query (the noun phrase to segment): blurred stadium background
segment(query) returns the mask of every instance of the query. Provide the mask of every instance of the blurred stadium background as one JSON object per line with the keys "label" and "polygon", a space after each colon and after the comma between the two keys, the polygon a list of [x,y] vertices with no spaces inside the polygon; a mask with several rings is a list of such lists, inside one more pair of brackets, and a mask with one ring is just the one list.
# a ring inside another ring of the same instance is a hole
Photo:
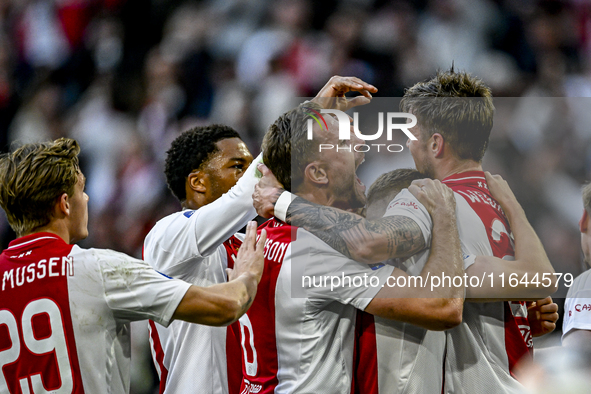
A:
{"label": "blurred stadium background", "polygon": [[[112,248],[141,258],[143,237],[158,218],[181,208],[166,188],[162,171],[165,152],[178,133],[195,125],[218,122],[236,127],[253,153],[258,153],[261,139],[268,125],[287,108],[292,97],[313,95],[333,75],[355,75],[377,86],[381,97],[401,97],[405,88],[452,64],[481,77],[492,89],[495,97],[508,97],[497,103],[497,117],[484,167],[507,178],[541,238],[557,271],[578,274],[583,271],[577,222],[582,210],[579,187],[591,178],[591,97],[591,72],[591,2],[587,0],[552,1],[522,0],[181,0],[0,0],[0,150],[7,151],[12,143],[54,139],[63,136],[77,138],[82,146],[81,160],[90,199],[90,236],[81,246]],[[153,393],[156,380],[153,375],[144,324],[135,325],[133,393]],[[2,212],[0,216],[0,248],[5,248],[14,237]],[[379,174],[361,174],[367,185]],[[406,149],[406,166],[413,164]],[[394,167],[384,163],[384,171]]]}

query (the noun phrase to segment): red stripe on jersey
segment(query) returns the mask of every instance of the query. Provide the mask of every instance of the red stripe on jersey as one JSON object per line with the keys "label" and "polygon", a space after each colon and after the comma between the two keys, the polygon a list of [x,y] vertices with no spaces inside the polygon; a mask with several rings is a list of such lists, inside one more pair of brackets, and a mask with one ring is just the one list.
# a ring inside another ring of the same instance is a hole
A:
{"label": "red stripe on jersey", "polygon": [[[514,256],[514,251],[509,233],[511,233],[509,224],[499,204],[492,196],[488,190],[488,186],[483,171],[469,171],[449,176],[442,181],[454,191],[461,194],[482,221],[494,256],[500,258],[508,256]],[[530,328],[526,316],[520,316],[517,305],[511,307],[511,303],[505,302],[505,345],[508,358],[510,372],[517,361],[528,354],[532,345]]]}
{"label": "red stripe on jersey", "polygon": [[151,320],[149,320],[149,331],[151,340],[153,360],[158,367],[160,374],[159,394],[163,394],[165,390],[167,381],[168,371],[163,362],[164,356],[164,352],[162,346],[155,323]]}
{"label": "red stripe on jersey", "polygon": [[242,351],[240,341],[240,323],[237,321],[227,327],[226,340],[226,355],[227,365],[228,387],[228,392],[231,394],[236,394],[240,392],[240,388],[242,383],[243,371]]}
{"label": "red stripe on jersey", "polygon": [[357,312],[355,331],[355,343],[353,367],[352,393],[357,394],[379,394],[377,348],[375,328],[375,321],[373,315],[359,310]]}
{"label": "red stripe on jersey", "polygon": [[277,374],[278,370],[278,362],[275,327],[275,294],[277,280],[288,245],[295,239],[295,228],[285,224],[275,219],[271,219],[259,227],[259,233],[264,228],[267,232],[267,240],[265,244],[265,265],[262,277],[257,290],[256,298],[246,314],[239,319],[243,366],[243,380],[240,393],[274,393],[274,389],[278,384]]}
{"label": "red stripe on jersey", "polygon": [[533,341],[529,324],[527,317],[515,316],[512,310],[511,306],[525,305],[525,302],[504,302],[505,330],[505,348],[506,346],[509,365],[509,371],[514,378],[514,366],[523,358],[533,358]]}
{"label": "red stripe on jersey", "polygon": [[227,268],[233,268],[234,264],[234,259],[237,254],[239,249],[242,244],[242,242],[240,239],[233,235],[228,240],[223,243],[227,253]]}
{"label": "red stripe on jersey", "polygon": [[[228,392],[231,394],[235,394],[239,393],[242,382],[242,354],[240,340],[240,322],[236,322],[227,327],[226,340],[226,357],[228,384]],[[227,255],[227,264],[228,268],[233,268],[234,264],[234,259],[242,243],[237,237],[233,236],[223,244],[226,249]]]}
{"label": "red stripe on jersey", "polygon": [[43,386],[47,392],[60,389],[73,393],[84,393],[73,328],[68,289],[68,276],[73,276],[75,263],[72,257],[68,257],[73,245],[69,245],[56,235],[48,233],[37,233],[14,240],[0,256],[0,275],[3,279],[0,291],[2,295],[2,305],[0,309],[0,375],[0,392],[39,392],[34,387]]}

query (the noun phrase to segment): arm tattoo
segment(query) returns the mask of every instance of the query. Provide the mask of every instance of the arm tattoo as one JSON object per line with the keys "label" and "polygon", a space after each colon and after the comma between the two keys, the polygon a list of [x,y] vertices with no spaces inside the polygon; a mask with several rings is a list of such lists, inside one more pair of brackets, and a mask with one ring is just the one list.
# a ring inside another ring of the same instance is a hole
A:
{"label": "arm tattoo", "polygon": [[[391,258],[410,256],[425,248],[425,241],[421,230],[415,221],[403,216],[392,216],[373,221],[369,221],[362,217],[336,208],[318,205],[298,197],[289,206],[286,220],[288,224],[303,228],[315,235],[337,251],[350,258],[367,262],[378,262]],[[373,256],[363,258],[355,252],[360,245],[367,245],[369,241],[375,248],[375,261]]]}
{"label": "arm tattoo", "polygon": [[276,188],[276,191],[274,195],[273,196],[274,199],[272,203],[273,207],[275,207],[278,200],[281,195],[285,190],[286,189],[280,188]]}

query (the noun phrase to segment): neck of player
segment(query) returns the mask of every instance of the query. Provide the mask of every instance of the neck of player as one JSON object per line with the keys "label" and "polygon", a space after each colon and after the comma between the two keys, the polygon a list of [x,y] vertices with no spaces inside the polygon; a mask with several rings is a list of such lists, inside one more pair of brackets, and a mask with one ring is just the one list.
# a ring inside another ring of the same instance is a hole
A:
{"label": "neck of player", "polygon": [[450,159],[446,160],[443,160],[437,163],[434,167],[435,179],[442,180],[452,175],[465,172],[472,171],[483,171],[481,163],[471,160],[463,160]]}
{"label": "neck of player", "polygon": [[339,200],[338,197],[332,191],[327,188],[315,188],[313,187],[309,188],[303,187],[302,189],[295,192],[295,194],[313,203],[325,206],[329,206],[337,208],[344,210],[347,210],[351,208],[349,203],[344,201]]}
{"label": "neck of player", "polygon": [[23,237],[29,235],[42,232],[55,234],[56,235],[63,239],[65,243],[70,244],[72,240],[70,236],[70,233],[67,226],[65,222],[60,220],[52,220],[48,225],[39,227],[32,230],[19,235],[19,237]]}

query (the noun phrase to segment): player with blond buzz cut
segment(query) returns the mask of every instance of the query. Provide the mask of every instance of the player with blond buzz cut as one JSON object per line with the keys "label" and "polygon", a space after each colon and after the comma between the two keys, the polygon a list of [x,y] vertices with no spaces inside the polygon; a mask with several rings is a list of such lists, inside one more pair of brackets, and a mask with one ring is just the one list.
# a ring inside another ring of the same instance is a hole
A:
{"label": "player with blond buzz cut", "polygon": [[9,223],[18,236],[0,255],[1,298],[0,325],[0,393],[130,393],[130,321],[151,319],[165,326],[176,320],[219,326],[227,325],[235,321],[247,310],[255,296],[262,271],[262,256],[265,234],[261,235],[260,243],[255,246],[256,224],[250,222],[244,243],[238,254],[234,268],[228,272],[230,282],[205,288],[162,276],[142,261],[111,250],[81,249],[74,243],[87,237],[88,197],[84,191],[85,179],[78,165],[79,144],[73,139],[62,138],[53,142],[28,144],[0,157],[0,204],[6,213]]}

